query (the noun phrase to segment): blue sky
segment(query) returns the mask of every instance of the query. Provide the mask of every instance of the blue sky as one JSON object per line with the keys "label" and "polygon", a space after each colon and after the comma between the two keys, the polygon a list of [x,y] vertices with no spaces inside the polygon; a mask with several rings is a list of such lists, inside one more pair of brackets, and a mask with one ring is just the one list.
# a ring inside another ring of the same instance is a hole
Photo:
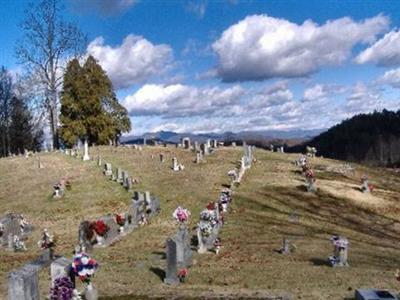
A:
{"label": "blue sky", "polygon": [[[325,1],[317,0],[292,1],[190,0],[64,0],[65,19],[76,23],[89,37],[87,53],[95,56],[111,78],[120,101],[128,110],[131,116],[134,134],[158,130],[209,132],[274,129],[304,129],[327,128],[354,114],[386,109],[400,109],[399,91],[400,85],[400,3],[396,0]],[[14,58],[15,41],[23,35],[19,28],[28,2],[23,0],[10,1],[2,0],[0,14],[1,63],[11,70],[23,71]]]}

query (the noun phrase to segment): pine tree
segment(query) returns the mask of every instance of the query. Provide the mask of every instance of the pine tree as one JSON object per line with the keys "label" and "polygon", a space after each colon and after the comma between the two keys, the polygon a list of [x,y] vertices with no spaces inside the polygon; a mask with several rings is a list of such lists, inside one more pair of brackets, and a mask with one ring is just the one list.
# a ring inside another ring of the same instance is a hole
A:
{"label": "pine tree", "polygon": [[32,150],[37,148],[37,140],[41,134],[35,135],[32,124],[32,116],[25,102],[20,98],[13,96],[11,102],[11,123],[10,127],[11,145],[11,149],[12,153],[24,153],[24,149]]}
{"label": "pine tree", "polygon": [[130,131],[130,121],[126,110],[118,101],[116,97],[110,80],[105,72],[93,57],[89,56],[82,68],[77,60],[72,60],[68,65],[64,78],[64,83],[63,90],[61,94],[61,123],[62,121],[61,135],[64,141],[67,145],[72,146],[79,139],[88,139],[89,143],[104,144],[119,137],[122,132]]}

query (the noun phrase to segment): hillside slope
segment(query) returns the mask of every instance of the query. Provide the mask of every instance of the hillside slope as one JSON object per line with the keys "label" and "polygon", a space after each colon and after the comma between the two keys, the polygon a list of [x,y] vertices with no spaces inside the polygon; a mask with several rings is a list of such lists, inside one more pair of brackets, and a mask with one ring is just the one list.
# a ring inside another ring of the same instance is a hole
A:
{"label": "hillside slope", "polygon": [[[258,296],[290,294],[295,299],[341,299],[352,296],[355,288],[370,287],[397,289],[398,283],[393,275],[396,268],[400,266],[400,248],[398,241],[400,226],[398,215],[400,208],[400,179],[398,174],[377,168],[372,169],[354,164],[355,174],[343,175],[334,171],[341,168],[343,162],[317,158],[312,160],[316,173],[318,192],[314,194],[305,193],[303,178],[292,163],[299,155],[274,153],[256,149],[257,162],[246,174],[234,197],[234,201],[221,235],[223,246],[219,257],[213,254],[195,255],[195,265],[191,268],[187,283],[175,288],[165,286],[161,280],[165,266],[164,241],[177,230],[171,215],[177,205],[183,205],[192,211],[191,227],[195,226],[200,212],[209,201],[217,199],[221,187],[229,182],[226,172],[235,166],[242,153],[241,148],[222,148],[207,158],[207,164],[197,165],[192,162],[194,155],[187,150],[161,147],[146,147],[142,152],[125,148],[98,147],[90,150],[92,155],[100,154],[104,160],[129,171],[140,183],[134,189],[148,190],[161,198],[162,213],[147,226],[132,233],[116,244],[108,248],[94,250],[93,255],[102,265],[94,281],[104,299],[135,299],[124,295],[140,295],[136,299],[144,299],[144,295],[163,295],[167,299],[177,295],[195,296],[236,295]],[[106,180],[94,162],[83,162],[61,154],[41,154],[45,169],[37,169],[35,158],[18,158],[0,159],[0,216],[9,211],[24,213],[37,229],[27,242],[28,253],[10,253],[0,248],[0,299],[6,296],[6,274],[39,254],[36,244],[41,228],[47,227],[60,238],[57,253],[70,257],[73,246],[76,242],[79,222],[84,217],[94,218],[109,212],[119,212],[127,206],[131,195],[117,184]],[[334,233],[346,236],[350,242],[349,259],[350,267],[342,269],[328,267],[326,258],[333,253],[329,238]],[[55,201],[50,196],[53,182],[66,175],[72,180],[72,190],[68,191],[64,199]],[[366,172],[377,189],[370,195],[362,194],[358,189],[359,179]],[[283,236],[291,239],[296,246],[296,252],[285,257],[275,251],[281,247]],[[174,156],[186,166],[182,173],[172,173],[169,160]],[[43,296],[48,288],[48,274],[44,271],[41,282]],[[158,159],[159,152],[166,154],[166,163],[161,164]]]}

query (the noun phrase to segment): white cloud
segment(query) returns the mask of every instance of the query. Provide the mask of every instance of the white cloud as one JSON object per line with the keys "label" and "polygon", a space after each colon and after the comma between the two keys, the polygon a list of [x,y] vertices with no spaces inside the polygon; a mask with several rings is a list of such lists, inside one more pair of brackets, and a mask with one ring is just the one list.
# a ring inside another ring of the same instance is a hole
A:
{"label": "white cloud", "polygon": [[171,67],[173,56],[172,50],[170,46],[165,44],[155,45],[144,38],[140,36],[131,35],[127,36],[119,46],[113,47],[104,44],[104,38],[98,37],[90,43],[87,49],[87,53],[95,57],[106,71],[117,89],[129,87],[135,84],[145,82],[150,78],[161,74]]}
{"label": "white cloud", "polygon": [[253,97],[249,103],[249,108],[259,108],[264,107],[281,105],[285,103],[293,101],[293,94],[288,87],[288,83],[284,81],[280,81],[270,86],[253,96]]}
{"label": "white cloud", "polygon": [[366,113],[371,112],[375,110],[382,110],[385,106],[385,102],[383,98],[381,93],[375,88],[368,86],[361,82],[358,82],[352,89],[351,94],[347,98],[347,102],[343,108],[345,114],[350,115],[361,113]]}
{"label": "white cloud", "polygon": [[328,101],[331,96],[338,94],[344,93],[346,90],[346,88],[342,86],[331,84],[315,84],[315,85],[304,90],[303,100],[305,102],[324,102]]}
{"label": "white cloud", "polygon": [[386,84],[394,88],[400,88],[400,68],[396,68],[398,69],[393,69],[385,72],[383,75],[378,78],[376,82],[379,84]]}
{"label": "white cloud", "polygon": [[239,102],[245,91],[239,85],[224,89],[217,87],[209,87],[201,88],[180,84],[165,85],[147,84],[142,87],[135,93],[126,97],[124,101],[125,106],[131,115],[158,115],[166,118],[195,116],[207,114],[211,114],[226,107],[231,106]]}
{"label": "white cloud", "polygon": [[356,58],[355,61],[360,64],[368,63],[372,63],[376,64],[380,66],[389,66],[400,65],[400,31],[396,30],[393,30],[388,33],[382,38],[376,42],[370,47],[361,52]]}
{"label": "white cloud", "polygon": [[356,22],[347,17],[329,21],[321,26],[309,20],[300,25],[285,20],[262,15],[252,15],[225,30],[219,39],[213,43],[212,47],[218,57],[217,74],[225,81],[230,82],[234,81],[261,80],[277,77],[297,77],[309,75],[319,70],[322,65],[338,65],[344,62],[350,57],[353,46],[360,43],[371,43],[375,41],[376,35],[387,29],[389,21],[387,17],[380,15],[360,22]]}

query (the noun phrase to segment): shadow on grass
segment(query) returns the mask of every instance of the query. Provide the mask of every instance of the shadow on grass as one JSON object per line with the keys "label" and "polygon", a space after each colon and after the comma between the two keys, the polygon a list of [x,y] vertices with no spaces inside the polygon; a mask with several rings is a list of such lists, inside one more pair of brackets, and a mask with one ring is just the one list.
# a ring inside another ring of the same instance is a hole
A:
{"label": "shadow on grass", "polygon": [[328,260],[328,259],[315,258],[311,258],[310,261],[314,266],[327,266],[331,267],[331,265]]}
{"label": "shadow on grass", "polygon": [[150,270],[152,272],[158,276],[163,283],[165,276],[166,278],[166,274],[165,270],[162,269],[158,267],[151,267]]}

